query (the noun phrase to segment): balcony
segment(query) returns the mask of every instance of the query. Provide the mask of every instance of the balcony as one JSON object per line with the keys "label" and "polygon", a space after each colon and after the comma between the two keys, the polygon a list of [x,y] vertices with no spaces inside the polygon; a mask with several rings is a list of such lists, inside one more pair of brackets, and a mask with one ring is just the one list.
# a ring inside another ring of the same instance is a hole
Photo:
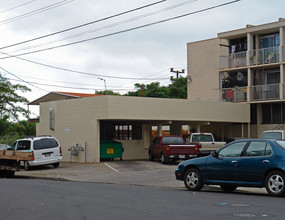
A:
{"label": "balcony", "polygon": [[246,65],[246,51],[243,52],[233,53],[226,55],[222,56],[221,55],[219,60],[220,68],[221,69],[229,69],[234,68],[245,67]]}
{"label": "balcony", "polygon": [[269,85],[265,85],[251,86],[250,89],[250,101],[257,101],[274,100],[279,100],[280,98],[280,84],[273,84]]}
{"label": "balcony", "polygon": [[270,48],[266,48],[255,50],[251,52],[250,53],[250,65],[260,65],[274,63],[278,63],[279,61],[279,47],[272,47]]}
{"label": "balcony", "polygon": [[247,102],[247,87],[236,87],[234,88],[230,88],[222,89],[222,100],[226,102]]}
{"label": "balcony", "polygon": [[[273,47],[260,49],[252,51],[249,52],[249,61],[251,66],[256,65],[262,65],[267,64],[278,63],[279,61],[280,53],[281,49],[283,54],[283,61],[285,61],[285,46],[280,46],[282,47]],[[228,69],[246,67],[247,65],[247,52],[245,51],[243,52],[233,53],[225,55],[220,56],[219,61],[219,68],[222,69]]]}

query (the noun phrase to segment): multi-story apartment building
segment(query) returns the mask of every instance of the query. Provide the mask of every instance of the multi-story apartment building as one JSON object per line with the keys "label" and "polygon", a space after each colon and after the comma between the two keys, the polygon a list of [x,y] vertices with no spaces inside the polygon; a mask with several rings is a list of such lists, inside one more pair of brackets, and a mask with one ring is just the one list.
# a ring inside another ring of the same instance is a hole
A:
{"label": "multi-story apartment building", "polygon": [[217,38],[196,42],[188,43],[187,47],[188,61],[188,100],[207,100],[227,102],[243,102],[250,103],[251,109],[250,137],[258,137],[263,130],[270,129],[285,129],[285,83],[284,79],[285,71],[285,19],[281,18],[276,22],[254,26],[249,24],[245,28],[224,32],[218,34]]}

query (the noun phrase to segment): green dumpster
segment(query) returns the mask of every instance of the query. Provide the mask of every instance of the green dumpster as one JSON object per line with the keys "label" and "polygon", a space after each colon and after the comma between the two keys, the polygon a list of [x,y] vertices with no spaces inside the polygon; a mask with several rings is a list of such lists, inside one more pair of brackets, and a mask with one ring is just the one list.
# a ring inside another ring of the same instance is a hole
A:
{"label": "green dumpster", "polygon": [[121,161],[122,159],[123,147],[122,143],[111,140],[101,140],[100,143],[100,159],[108,159],[108,158],[112,159],[116,158],[120,158]]}

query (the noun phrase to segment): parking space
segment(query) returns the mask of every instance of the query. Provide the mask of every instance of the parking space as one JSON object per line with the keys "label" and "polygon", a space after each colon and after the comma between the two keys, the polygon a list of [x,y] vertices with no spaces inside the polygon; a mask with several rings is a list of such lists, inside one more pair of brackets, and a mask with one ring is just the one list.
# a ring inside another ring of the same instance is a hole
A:
{"label": "parking space", "polygon": [[[15,174],[15,178],[34,178],[47,179],[62,180],[86,182],[93,182],[113,184],[134,185],[177,188],[188,192],[184,186],[183,181],[178,181],[175,179],[174,172],[179,162],[173,162],[165,166],[158,161],[137,160],[135,161],[120,161],[116,160],[114,161],[104,161],[100,163],[74,163],[62,162],[58,168],[54,168],[51,166],[46,166],[37,168],[27,171],[23,169]],[[237,191],[239,193],[267,194],[265,189],[239,187]],[[214,192],[221,191],[219,186],[205,186],[202,191]]]}

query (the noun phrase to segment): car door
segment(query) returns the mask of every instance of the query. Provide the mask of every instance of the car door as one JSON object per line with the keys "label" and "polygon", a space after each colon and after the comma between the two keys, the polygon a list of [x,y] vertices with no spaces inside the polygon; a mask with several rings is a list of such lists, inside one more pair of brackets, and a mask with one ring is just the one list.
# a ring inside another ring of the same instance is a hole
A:
{"label": "car door", "polygon": [[159,145],[161,137],[158,137],[155,141],[151,148],[152,153],[155,157],[159,157],[160,155],[159,149]]}
{"label": "car door", "polygon": [[264,178],[266,171],[270,168],[273,158],[272,152],[273,154],[272,148],[268,142],[264,141],[259,141],[255,140],[257,141],[251,141],[247,147],[246,150],[239,161],[238,166],[238,180],[243,182],[262,183],[264,180]]}
{"label": "car door", "polygon": [[239,141],[241,142],[237,142],[230,144],[218,151],[216,156],[211,155],[207,161],[206,169],[205,171],[207,179],[214,182],[217,181],[217,182],[222,181],[235,181],[237,178],[237,164],[239,163],[240,157],[247,143],[246,141]]}

